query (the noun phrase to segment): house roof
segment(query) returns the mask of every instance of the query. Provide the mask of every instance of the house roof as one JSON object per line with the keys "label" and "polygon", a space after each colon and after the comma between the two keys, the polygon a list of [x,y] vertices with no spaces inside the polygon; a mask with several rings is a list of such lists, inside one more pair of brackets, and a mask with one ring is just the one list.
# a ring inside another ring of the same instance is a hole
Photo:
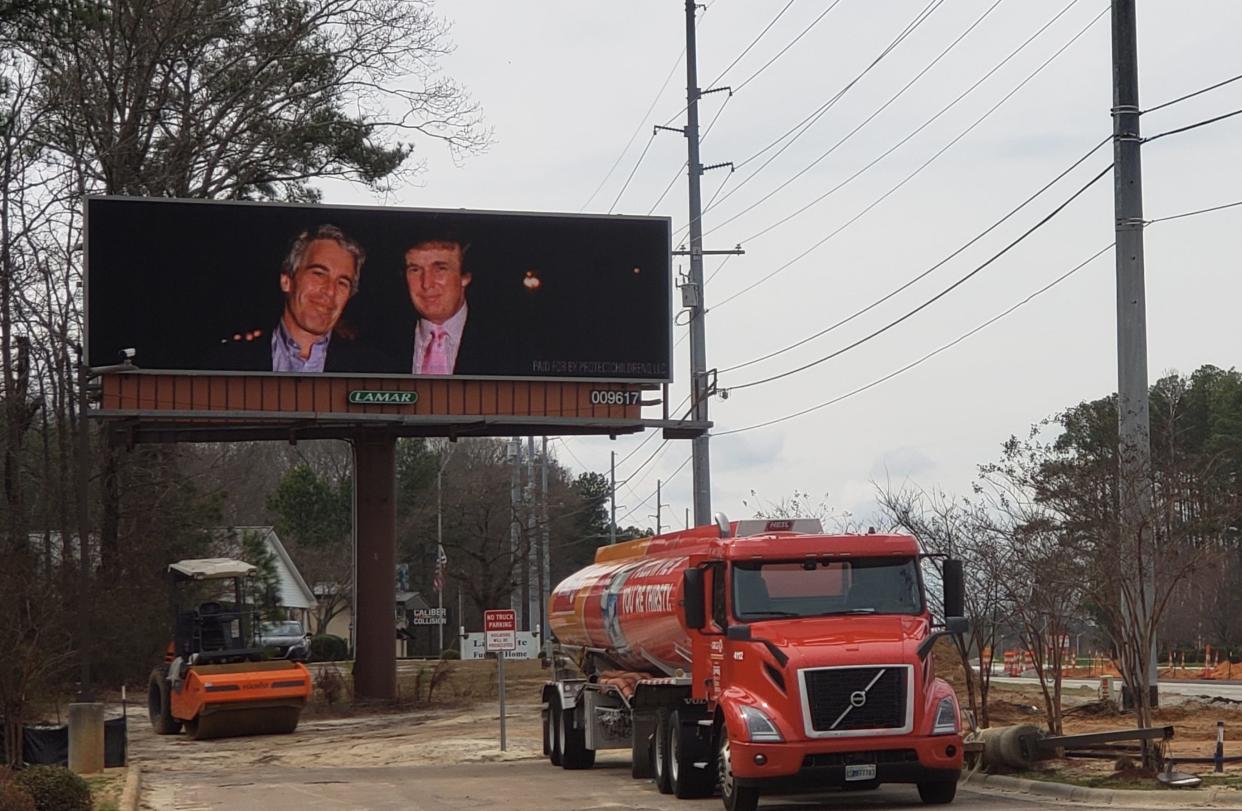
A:
{"label": "house roof", "polygon": [[276,556],[279,579],[280,605],[291,608],[313,608],[316,604],[315,594],[308,585],[272,526],[236,526],[221,529],[217,531],[230,537],[240,538],[242,533],[249,531],[259,535]]}

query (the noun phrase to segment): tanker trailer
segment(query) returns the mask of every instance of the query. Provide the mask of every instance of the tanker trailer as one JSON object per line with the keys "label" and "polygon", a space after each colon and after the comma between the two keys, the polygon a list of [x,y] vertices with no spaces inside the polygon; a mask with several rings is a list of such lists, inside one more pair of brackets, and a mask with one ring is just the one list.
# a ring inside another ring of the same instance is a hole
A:
{"label": "tanker trailer", "polygon": [[952,687],[935,676],[930,649],[939,636],[964,633],[962,572],[959,561],[943,561],[945,622],[937,625],[926,601],[921,564],[928,560],[914,537],[899,535],[825,535],[813,519],[729,522],[719,515],[717,524],[601,547],[593,564],[568,577],[551,593],[546,616],[555,639],[555,680],[543,686],[543,749],[553,764],[570,770],[592,767],[597,750],[630,748],[634,778],[653,778],[659,791],[688,799],[720,792],[726,810],[756,809],[761,793],[872,788],[883,783],[913,783],[926,804],[951,803],[962,766],[961,714]]}

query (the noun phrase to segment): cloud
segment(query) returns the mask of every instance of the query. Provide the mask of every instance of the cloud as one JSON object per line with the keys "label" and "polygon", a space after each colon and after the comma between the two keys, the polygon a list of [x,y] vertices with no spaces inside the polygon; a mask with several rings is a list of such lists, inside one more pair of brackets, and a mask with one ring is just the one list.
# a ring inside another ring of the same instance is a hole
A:
{"label": "cloud", "polygon": [[780,456],[784,446],[784,433],[776,432],[737,434],[715,440],[715,442],[726,447],[730,466],[739,466],[750,468],[764,466],[773,462]]}

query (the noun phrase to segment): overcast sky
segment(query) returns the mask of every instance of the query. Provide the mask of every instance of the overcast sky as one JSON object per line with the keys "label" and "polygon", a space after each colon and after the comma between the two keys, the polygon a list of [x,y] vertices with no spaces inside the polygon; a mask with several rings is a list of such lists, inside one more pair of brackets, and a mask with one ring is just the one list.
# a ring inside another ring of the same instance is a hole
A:
{"label": "overcast sky", "polygon": [[[745,256],[707,259],[707,363],[721,371],[780,349],[833,325],[943,260],[1074,163],[1111,133],[1110,31],[1104,1],[951,0],[710,0],[697,25],[701,87],[732,85],[736,92],[706,95],[701,104],[704,164],[732,161],[739,168],[704,175],[706,249],[744,247]],[[671,216],[676,243],[686,222],[685,139],[673,132],[652,136],[652,125],[685,123],[684,5],[676,0],[516,3],[511,0],[440,0],[437,13],[452,23],[456,50],[442,65],[481,105],[497,139],[490,151],[459,166],[428,144],[428,171],[387,202],[421,207],[643,214]],[[1070,405],[1107,395],[1116,388],[1114,262],[1111,250],[995,323],[892,379],[799,418],[711,440],[713,508],[736,518],[750,516],[751,490],[770,502],[800,490],[867,520],[873,508],[873,483],[889,480],[967,493],[977,465],[995,459],[1005,438]],[[901,369],[1018,304],[1113,242],[1112,183],[1108,174],[1017,247],[937,302],[879,337],[803,372],[761,385],[740,387],[834,353],[913,309],[971,271],[1056,208],[1112,161],[1107,143],[1033,203],[925,278],[846,325],[768,360],[718,375],[720,387],[741,386],[710,405],[717,434],[788,415],[851,392]],[[1146,233],[1150,376],[1240,363],[1237,238],[1241,207],[1151,226]],[[1242,4],[1232,0],[1146,0],[1138,4],[1141,107],[1148,108],[1242,73]],[[1152,219],[1242,199],[1241,116],[1151,143],[1143,149],[1145,216]],[[664,480],[665,525],[681,526],[690,498],[689,442],[672,442],[638,471],[663,440],[642,435],[615,440],[570,438],[553,446],[569,468],[607,471],[609,450],[617,451],[622,523],[654,525],[656,480]],[[1242,81],[1143,117],[1145,136],[1242,108]],[[678,343],[674,403],[686,396],[688,342]],[[325,203],[373,202],[364,194],[331,188]],[[880,114],[853,132],[965,33],[964,37]],[[867,67],[927,9],[932,11],[873,68]],[[861,217],[846,225],[941,151],[946,150]],[[855,178],[850,178],[921,127],[919,132]]]}

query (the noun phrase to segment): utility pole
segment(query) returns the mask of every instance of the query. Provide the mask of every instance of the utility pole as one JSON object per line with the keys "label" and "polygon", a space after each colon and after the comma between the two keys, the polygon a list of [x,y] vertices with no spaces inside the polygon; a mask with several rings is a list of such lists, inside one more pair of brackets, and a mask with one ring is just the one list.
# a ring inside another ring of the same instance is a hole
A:
{"label": "utility pole", "polygon": [[657,478],[657,491],[656,496],[657,502],[656,506],[657,512],[653,515],[648,514],[648,517],[654,517],[656,521],[656,535],[662,534],[663,529],[662,518],[662,481]]}
{"label": "utility pole", "polygon": [[610,515],[609,544],[616,544],[616,492],[615,459],[616,454],[614,450],[610,454]]}
{"label": "utility pole", "polygon": [[[1112,0],[1112,27],[1114,152],[1118,361],[1118,384],[1120,511],[1122,537],[1134,539],[1134,560],[1122,561],[1123,575],[1132,579],[1140,604],[1122,609],[1150,628],[1154,599],[1154,539],[1152,517],[1150,426],[1148,390],[1140,129],[1135,0]],[[1156,647],[1154,635],[1150,641],[1148,686],[1153,708],[1158,705]]]}
{"label": "utility pole", "polygon": [[547,622],[546,611],[550,587],[550,532],[548,514],[548,490],[547,437],[543,436],[542,443],[540,483],[540,518],[542,526],[542,540],[540,550],[539,592],[540,596],[539,614],[540,640],[541,648],[547,639]]}
{"label": "utility pole", "polygon": [[535,448],[533,434],[527,438],[526,481],[525,495],[526,511],[526,557],[527,609],[526,631],[534,631],[540,615],[539,605],[542,591],[539,555],[540,544],[536,541],[535,510]]}
{"label": "utility pole", "polygon": [[[707,365],[705,348],[704,297],[700,177],[703,171],[700,161],[698,107],[700,92],[697,81],[697,59],[695,34],[696,0],[686,0],[687,122],[685,132],[688,151],[690,272],[688,285],[683,288],[683,301],[689,310],[692,416],[695,421],[706,423],[708,419]],[[709,436],[704,433],[692,439],[693,506],[696,524],[702,525],[710,522],[711,502]]]}
{"label": "utility pole", "polygon": [[[518,506],[520,499],[520,463],[521,447],[520,438],[515,437],[510,440],[509,449],[511,460],[511,530],[510,535],[511,557],[511,571],[516,573],[525,571],[521,561],[521,527],[518,515]],[[524,610],[525,600],[519,580],[518,587],[511,592],[511,607],[520,615]]]}

